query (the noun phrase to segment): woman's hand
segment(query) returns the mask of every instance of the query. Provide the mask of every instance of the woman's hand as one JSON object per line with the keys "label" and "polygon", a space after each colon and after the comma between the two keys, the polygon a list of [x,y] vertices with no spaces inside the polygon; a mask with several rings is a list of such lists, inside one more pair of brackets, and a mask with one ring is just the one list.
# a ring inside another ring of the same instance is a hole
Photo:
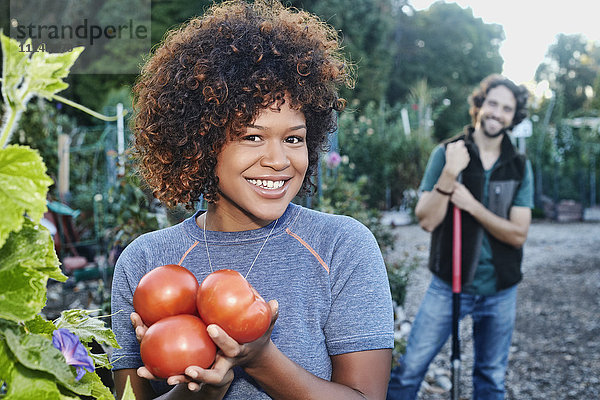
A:
{"label": "woman's hand", "polygon": [[[234,379],[233,367],[246,365],[258,361],[266,348],[272,344],[270,337],[276,320],[278,316],[278,304],[276,300],[271,300],[269,304],[272,316],[270,326],[263,336],[253,342],[240,344],[233,339],[219,326],[212,324],[207,327],[207,332],[218,348],[215,361],[209,369],[205,369],[198,366],[190,366],[186,368],[185,375],[177,375],[168,377],[166,382],[170,385],[186,383],[189,391],[197,392],[203,389],[217,391],[228,387]],[[133,312],[130,316],[136,335],[136,339],[141,342],[148,328],[143,322],[139,314]],[[150,380],[159,380],[143,365],[137,371],[138,376]]]}
{"label": "woman's hand", "polygon": [[268,346],[272,345],[270,338],[275,322],[278,316],[278,304],[276,300],[272,300],[268,302],[271,309],[271,324],[265,334],[258,339],[252,342],[243,344],[239,344],[232,338],[218,325],[212,324],[207,327],[207,331],[209,335],[218,348],[216,359],[210,369],[205,369],[195,366],[191,366],[186,369],[186,376],[196,381],[218,386],[229,383],[233,378],[233,367],[238,366],[244,367],[251,363],[260,362],[260,358],[264,353]]}
{"label": "woman's hand", "polygon": [[138,343],[142,343],[141,342],[148,328],[143,322],[140,315],[136,312],[132,312],[130,315],[130,319],[132,323],[136,336]]}
{"label": "woman's hand", "polygon": [[[140,344],[148,328],[143,322],[139,314],[133,312],[129,315],[136,335],[137,340]],[[192,391],[196,391],[200,388],[198,384],[192,381],[184,375],[175,375],[167,378],[167,383],[170,385],[175,385],[181,383],[188,382],[188,389]],[[162,378],[155,377],[145,366],[141,366],[137,371],[138,376],[144,378],[148,380],[158,380]]]}

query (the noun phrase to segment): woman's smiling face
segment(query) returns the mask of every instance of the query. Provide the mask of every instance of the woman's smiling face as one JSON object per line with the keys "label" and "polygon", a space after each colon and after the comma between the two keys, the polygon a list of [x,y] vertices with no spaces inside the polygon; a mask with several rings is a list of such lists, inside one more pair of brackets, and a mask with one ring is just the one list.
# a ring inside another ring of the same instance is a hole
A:
{"label": "woman's smiling face", "polygon": [[288,99],[278,108],[265,108],[251,125],[247,126],[244,132],[237,137],[231,137],[223,147],[217,158],[216,174],[219,180],[219,198],[214,206],[220,229],[232,231],[253,229],[264,226],[282,215],[291,201],[301,189],[308,166],[308,149],[306,143],[307,130],[305,117],[303,113],[290,107]]}

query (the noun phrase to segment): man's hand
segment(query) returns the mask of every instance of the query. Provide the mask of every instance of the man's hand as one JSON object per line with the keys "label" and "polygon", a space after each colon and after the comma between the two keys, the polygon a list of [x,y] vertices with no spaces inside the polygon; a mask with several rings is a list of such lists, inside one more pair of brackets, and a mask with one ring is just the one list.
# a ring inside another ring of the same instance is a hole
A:
{"label": "man's hand", "polygon": [[450,200],[455,206],[472,214],[473,214],[475,207],[483,207],[483,205],[475,199],[471,192],[461,183],[455,181],[453,189],[453,193]]}
{"label": "man's hand", "polygon": [[470,157],[464,141],[460,139],[459,141],[448,143],[446,147],[445,155],[446,159],[446,163],[444,169],[448,174],[455,178],[466,168],[470,160]]}
{"label": "man's hand", "polygon": [[497,239],[516,248],[520,248],[525,242],[531,219],[531,210],[527,207],[520,207],[514,206],[510,209],[508,219],[500,217],[488,210],[483,204],[476,200],[468,189],[461,183],[455,182],[454,186],[454,190],[450,200],[455,206],[469,213],[483,226],[486,231]]}

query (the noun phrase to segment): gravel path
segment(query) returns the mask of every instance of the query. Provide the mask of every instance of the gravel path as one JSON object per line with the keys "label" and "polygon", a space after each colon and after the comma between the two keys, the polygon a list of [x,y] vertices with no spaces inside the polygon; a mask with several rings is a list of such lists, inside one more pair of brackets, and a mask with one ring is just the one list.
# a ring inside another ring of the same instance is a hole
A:
{"label": "gravel path", "polygon": [[[600,281],[600,223],[558,223],[537,221],[532,224],[526,244],[523,264],[524,280],[519,284],[517,317],[506,382],[507,392],[506,398],[510,400],[585,400],[600,399]],[[405,307],[407,319],[413,319],[431,277],[426,267],[429,242],[429,234],[416,225],[396,227],[397,243],[394,254],[399,257],[420,257],[419,267],[411,274]],[[471,322],[467,317],[461,324],[462,369],[461,382],[461,398],[469,399],[471,395],[472,343],[470,336]],[[450,347],[448,342],[442,351],[435,359],[430,370],[439,373],[448,372],[450,353]],[[422,388],[419,399],[428,400],[449,399],[449,393],[434,394]]]}

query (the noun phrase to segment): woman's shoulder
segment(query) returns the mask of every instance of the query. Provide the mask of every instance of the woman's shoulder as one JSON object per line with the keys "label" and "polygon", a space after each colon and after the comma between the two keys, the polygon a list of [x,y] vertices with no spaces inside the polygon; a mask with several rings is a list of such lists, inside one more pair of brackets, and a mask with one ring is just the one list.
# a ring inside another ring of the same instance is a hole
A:
{"label": "woman's shoulder", "polygon": [[187,243],[186,237],[189,237],[186,226],[187,224],[185,220],[177,224],[153,231],[146,232],[138,236],[127,245],[123,251],[124,255],[138,256],[147,252],[153,253],[157,251],[157,249],[163,249],[163,251],[172,247],[177,243]]}
{"label": "woman's shoulder", "polygon": [[319,232],[332,238],[337,237],[346,238],[353,238],[357,236],[362,237],[365,235],[372,235],[371,231],[361,222],[353,217],[344,215],[325,212],[304,207],[301,207],[298,217],[292,226],[297,229],[313,232]]}

